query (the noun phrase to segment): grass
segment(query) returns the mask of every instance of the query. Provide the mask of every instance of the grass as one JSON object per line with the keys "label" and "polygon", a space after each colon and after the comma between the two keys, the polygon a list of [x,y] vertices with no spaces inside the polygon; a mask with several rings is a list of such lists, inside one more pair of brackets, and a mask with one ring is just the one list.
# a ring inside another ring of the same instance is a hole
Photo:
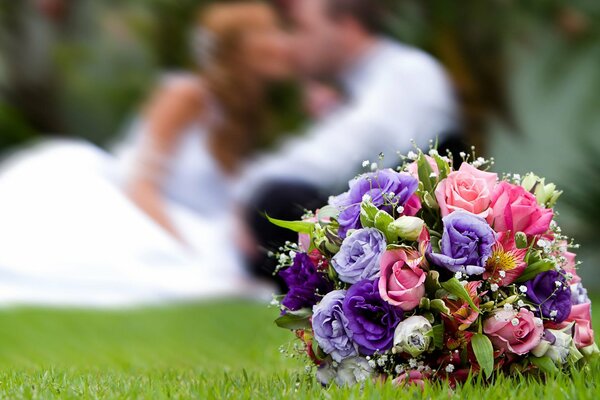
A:
{"label": "grass", "polygon": [[[397,389],[388,384],[369,384],[362,388],[336,388],[322,389],[304,370],[304,364],[298,360],[286,358],[279,353],[279,347],[289,342],[291,334],[275,327],[272,321],[276,311],[260,304],[232,302],[222,302],[211,304],[171,306],[162,308],[120,311],[49,310],[35,309],[8,309],[0,311],[0,398],[61,398],[190,398],[207,399],[218,398],[279,399],[283,398],[306,399],[323,398],[330,399],[365,398],[374,399],[393,398],[414,399],[483,398],[487,400],[517,398],[547,398],[600,399],[600,363],[593,363],[588,371],[577,372],[571,377],[554,377],[541,382],[530,379],[497,379],[490,387],[474,381],[452,391],[445,385],[428,385],[423,392],[416,389]],[[596,321],[600,321],[600,313],[595,313]]]}

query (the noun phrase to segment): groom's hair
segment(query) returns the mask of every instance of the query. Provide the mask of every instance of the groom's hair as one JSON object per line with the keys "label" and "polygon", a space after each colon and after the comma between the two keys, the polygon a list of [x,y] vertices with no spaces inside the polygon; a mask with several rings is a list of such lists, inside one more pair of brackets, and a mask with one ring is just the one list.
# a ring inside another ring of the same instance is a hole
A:
{"label": "groom's hair", "polygon": [[380,34],[385,32],[384,21],[385,16],[384,5],[384,0],[325,0],[327,11],[332,18],[351,17],[357,21],[367,32],[374,34]]}

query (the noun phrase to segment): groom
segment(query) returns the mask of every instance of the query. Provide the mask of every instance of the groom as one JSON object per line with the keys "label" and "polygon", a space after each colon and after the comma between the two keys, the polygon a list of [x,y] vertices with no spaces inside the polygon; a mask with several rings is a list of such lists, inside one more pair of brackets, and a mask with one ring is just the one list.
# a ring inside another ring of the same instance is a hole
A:
{"label": "groom", "polygon": [[[442,68],[433,58],[421,51],[386,38],[382,33],[381,20],[385,13],[381,0],[287,0],[286,12],[292,23],[295,43],[295,60],[300,73],[311,79],[337,82],[344,92],[345,100],[342,105],[312,126],[305,135],[284,145],[275,153],[257,160],[248,170],[238,191],[245,206],[247,223],[254,238],[263,249],[273,249],[282,245],[286,240],[295,241],[295,234],[273,227],[264,217],[264,212],[275,218],[292,220],[300,218],[304,209],[316,209],[326,204],[326,195],[343,191],[348,181],[355,176],[364,160],[382,163],[385,168],[399,165],[398,151],[405,153],[412,148],[411,140],[422,148],[427,148],[429,141],[439,139],[442,148],[459,149],[458,115],[451,85]],[[272,277],[276,262],[257,256],[252,262],[254,273]],[[381,162],[378,156],[381,152],[385,156]]]}

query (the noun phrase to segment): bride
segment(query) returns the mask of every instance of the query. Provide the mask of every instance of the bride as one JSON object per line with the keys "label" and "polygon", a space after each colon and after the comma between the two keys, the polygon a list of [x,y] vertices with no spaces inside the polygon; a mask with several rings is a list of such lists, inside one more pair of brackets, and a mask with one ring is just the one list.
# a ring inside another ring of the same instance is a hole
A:
{"label": "bride", "polygon": [[7,160],[0,171],[0,303],[110,306],[233,295],[252,296],[262,295],[268,289],[252,281],[246,274],[236,247],[231,190],[243,162],[255,149],[260,131],[264,89],[268,82],[285,77],[289,72],[286,41],[274,12],[265,4],[239,2],[211,6],[203,13],[198,30],[197,41],[202,67],[199,75],[178,74],[166,77],[123,143],[110,154],[83,142],[55,142],[39,145]]}

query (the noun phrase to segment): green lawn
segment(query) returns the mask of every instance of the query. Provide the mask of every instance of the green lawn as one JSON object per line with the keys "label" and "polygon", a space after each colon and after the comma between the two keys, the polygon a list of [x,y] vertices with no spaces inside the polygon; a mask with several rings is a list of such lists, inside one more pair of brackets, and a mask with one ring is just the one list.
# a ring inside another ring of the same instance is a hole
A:
{"label": "green lawn", "polygon": [[[546,383],[500,379],[490,388],[473,382],[452,392],[444,385],[427,387],[423,393],[418,390],[396,389],[388,384],[369,384],[363,389],[322,389],[304,371],[304,363],[299,360],[286,358],[279,353],[280,346],[289,342],[290,334],[275,327],[272,321],[277,312],[261,304],[232,302],[222,302],[217,304],[185,305],[140,310],[118,311],[93,311],[14,309],[0,310],[0,398],[201,398],[274,398],[329,398],[333,399],[358,398],[429,398],[433,399],[464,398],[498,399],[525,398],[548,398],[599,399],[600,392],[600,363],[596,363],[589,371],[567,378],[550,378]],[[600,313],[596,313],[596,322],[600,322]]]}

